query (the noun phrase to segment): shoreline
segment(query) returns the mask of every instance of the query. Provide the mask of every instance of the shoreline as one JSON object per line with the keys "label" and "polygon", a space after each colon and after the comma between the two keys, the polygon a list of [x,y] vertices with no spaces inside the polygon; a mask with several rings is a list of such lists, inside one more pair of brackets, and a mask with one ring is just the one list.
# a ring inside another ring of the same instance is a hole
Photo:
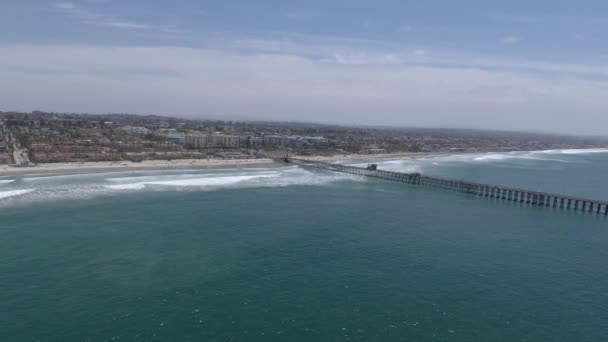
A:
{"label": "shoreline", "polygon": [[[145,160],[139,163],[127,161],[99,162],[75,162],[53,163],[43,163],[27,167],[21,167],[6,165],[0,166],[0,178],[17,177],[29,177],[52,176],[86,174],[113,172],[160,171],[173,170],[194,170],[217,169],[262,168],[272,168],[285,167],[290,165],[268,159],[247,159],[233,160],[211,159],[178,159],[169,161],[165,160]],[[420,153],[404,152],[402,153],[394,153],[374,155],[360,154],[324,156],[296,156],[305,159],[324,161],[331,161],[339,163],[350,162],[357,162],[361,163],[422,156],[446,155],[450,153]]]}
{"label": "shoreline", "polygon": [[[28,167],[20,167],[5,165],[0,165],[0,178],[69,175],[114,172],[159,171],[174,170],[236,169],[245,168],[272,168],[285,167],[290,165],[270,159],[244,159],[234,160],[212,159],[179,159],[175,160],[145,160],[138,163],[127,161],[46,163]],[[574,151],[591,151],[600,149],[564,149],[566,150],[502,151],[478,151],[472,152],[464,151],[442,152],[401,152],[381,154],[342,154],[327,156],[318,156],[294,155],[295,158],[299,158],[320,161],[329,161],[337,163],[369,163],[396,160],[407,158],[444,156],[464,154],[501,153],[528,152]],[[608,149],[601,149],[603,151],[608,152]]]}
{"label": "shoreline", "polygon": [[[395,160],[403,158],[424,157],[435,156],[452,155],[458,153],[452,152],[396,152],[398,153],[375,154],[371,155],[367,154],[334,155],[332,156],[295,156],[298,158],[320,161],[332,161],[338,163],[350,162],[369,163],[380,161],[386,161]],[[459,152],[463,154],[468,152]],[[478,152],[469,152],[473,154]]]}
{"label": "shoreline", "polygon": [[39,164],[29,167],[17,167],[5,165],[0,166],[0,178],[7,177],[28,177],[70,175],[112,172],[160,171],[171,170],[190,170],[223,169],[258,168],[269,168],[286,166],[284,164],[276,162],[270,159],[252,159],[232,160],[210,159],[182,159],[169,161],[163,160],[148,160],[137,163],[125,161],[123,162],[99,162],[51,163]]}

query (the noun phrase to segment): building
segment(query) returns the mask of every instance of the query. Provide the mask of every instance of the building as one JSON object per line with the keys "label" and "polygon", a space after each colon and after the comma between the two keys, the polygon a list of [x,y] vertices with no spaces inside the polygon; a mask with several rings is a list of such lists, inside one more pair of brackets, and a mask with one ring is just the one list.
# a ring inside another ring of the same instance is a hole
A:
{"label": "building", "polygon": [[293,147],[298,148],[302,147],[302,138],[299,136],[287,136],[287,145]]}
{"label": "building", "polygon": [[277,135],[265,135],[263,138],[263,145],[266,146],[287,146],[289,143],[289,139],[287,136]]}
{"label": "building", "polygon": [[175,129],[168,129],[160,128],[155,134],[166,139],[176,144],[184,144],[185,142],[185,133],[181,132],[179,132]]}
{"label": "building", "polygon": [[305,140],[308,145],[316,147],[327,147],[328,145],[328,139],[324,137],[304,137],[303,140]]}
{"label": "building", "polygon": [[138,127],[130,126],[126,125],[128,126],[122,126],[120,129],[130,134],[135,135],[146,135],[150,133],[149,129],[148,129],[145,127]]}
{"label": "building", "polygon": [[168,140],[176,144],[184,144],[185,142],[185,134],[183,133],[170,133],[164,136],[167,140]]}
{"label": "building", "polygon": [[212,134],[209,138],[209,145],[213,147],[234,148],[238,148],[240,141],[240,136],[229,135],[217,134]]}
{"label": "building", "polygon": [[185,143],[186,147],[191,148],[201,149],[202,148],[207,148],[209,145],[209,138],[207,135],[197,134],[189,134],[185,135]]}
{"label": "building", "polygon": [[272,146],[281,147],[288,146],[296,148],[309,147],[323,148],[328,146],[328,139],[324,137],[307,137],[295,136],[273,135],[265,135],[263,138],[263,146]]}
{"label": "building", "polygon": [[254,147],[259,147],[263,146],[263,137],[259,136],[250,136],[249,139],[249,146]]}
{"label": "building", "polygon": [[261,136],[247,135],[244,135],[240,136],[240,146],[259,147],[263,145],[263,139]]}

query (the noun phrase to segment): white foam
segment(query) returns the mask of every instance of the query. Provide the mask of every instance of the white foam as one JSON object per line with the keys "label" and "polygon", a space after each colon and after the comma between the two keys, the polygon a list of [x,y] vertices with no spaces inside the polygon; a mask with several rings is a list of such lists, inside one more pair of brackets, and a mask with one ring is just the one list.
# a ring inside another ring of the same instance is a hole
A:
{"label": "white foam", "polygon": [[439,157],[437,158],[445,159],[449,161],[470,162],[470,161],[479,162],[504,161],[515,159],[533,160],[544,161],[564,162],[568,162],[567,160],[552,158],[540,157],[537,151],[515,151],[513,152],[508,152],[502,153],[490,152],[483,154],[467,154],[453,155],[446,157]]}
{"label": "white foam", "polygon": [[508,159],[513,156],[509,156],[504,154],[487,154],[489,155],[485,155],[476,157],[473,158],[474,161],[485,161],[489,160],[493,161],[498,160],[503,160]]}
{"label": "white foam", "polygon": [[140,190],[150,185],[155,186],[184,187],[214,187],[225,186],[261,178],[270,178],[279,176],[275,174],[269,175],[259,174],[261,175],[238,176],[210,177],[181,179],[165,180],[154,180],[123,184],[107,185],[106,188],[117,190]]}
{"label": "white foam", "polygon": [[36,190],[34,189],[22,189],[24,190],[20,190],[4,191],[0,192],[0,199],[4,199],[6,198],[18,196],[23,195]]}
{"label": "white foam", "polygon": [[512,153],[500,154],[491,154],[475,157],[472,159],[475,161],[499,161],[513,159],[539,160],[540,161],[549,161],[566,162],[565,160],[557,159],[546,158],[536,157],[531,154],[534,152],[510,152]]}
{"label": "white foam", "polygon": [[175,174],[161,174],[146,176],[137,176],[125,177],[107,178],[104,180],[112,182],[128,182],[135,183],[133,182],[150,184],[165,181],[188,180],[206,178],[225,178],[227,175],[231,177],[240,176],[250,176],[273,175],[278,175],[278,172],[274,171],[263,171],[259,172],[242,172],[220,173],[197,173]]}
{"label": "white foam", "polygon": [[534,151],[533,153],[555,154],[563,154],[572,155],[583,154],[604,153],[608,153],[608,148],[603,148],[599,149],[572,149],[554,150]]}
{"label": "white foam", "polygon": [[[109,178],[99,175],[90,175],[90,178],[66,179],[60,181],[42,182],[31,188],[0,192],[0,198],[12,198],[0,201],[0,208],[26,202],[44,202],[64,200],[83,200],[97,197],[118,195],[127,192],[137,192],[145,190],[161,191],[165,190],[176,191],[213,191],[226,189],[301,186],[325,186],[335,182],[346,181],[363,182],[367,181],[366,177],[327,171],[306,169],[294,166],[279,169],[265,170],[246,170],[219,172],[198,172],[191,170],[187,174],[173,173],[138,174],[131,177],[113,175],[118,178]],[[17,200],[10,197],[22,195],[34,191],[34,192]]]}
{"label": "white foam", "polygon": [[106,188],[116,190],[141,190],[145,188],[145,183],[132,183],[130,184],[125,184],[109,185],[105,186]]}
{"label": "white foam", "polygon": [[[435,168],[441,165],[448,167],[452,163],[505,163],[511,161],[525,160],[538,161],[546,161],[563,163],[567,163],[570,161],[538,152],[530,151],[516,151],[512,152],[498,152],[476,153],[466,153],[420,157],[407,157],[401,160],[385,161],[378,161],[379,168],[386,170],[405,172],[423,172],[428,171],[427,168],[431,167]],[[365,164],[359,164],[356,166],[365,166]]]}
{"label": "white foam", "polygon": [[0,185],[4,184],[8,184],[13,182],[16,180],[0,180]]}

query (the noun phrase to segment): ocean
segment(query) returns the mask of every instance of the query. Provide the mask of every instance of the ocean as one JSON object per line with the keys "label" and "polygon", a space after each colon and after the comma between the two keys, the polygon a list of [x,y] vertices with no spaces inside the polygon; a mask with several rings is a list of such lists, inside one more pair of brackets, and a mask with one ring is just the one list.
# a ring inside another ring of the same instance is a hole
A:
{"label": "ocean", "polygon": [[[604,341],[608,335],[608,222],[605,216],[564,212],[356,176],[290,166],[282,168],[228,170],[140,172],[0,179],[0,341],[7,341],[475,341]],[[608,200],[608,150],[556,150],[548,151],[427,156],[378,163],[380,169],[421,172],[425,174],[499,184]]]}

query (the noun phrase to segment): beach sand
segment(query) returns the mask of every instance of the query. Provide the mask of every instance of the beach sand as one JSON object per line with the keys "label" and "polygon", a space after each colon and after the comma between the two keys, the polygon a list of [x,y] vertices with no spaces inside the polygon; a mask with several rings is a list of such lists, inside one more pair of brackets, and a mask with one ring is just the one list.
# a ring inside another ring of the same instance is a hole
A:
{"label": "beach sand", "polygon": [[[0,177],[23,176],[37,176],[93,173],[106,172],[137,171],[170,170],[203,169],[219,169],[279,167],[287,166],[287,164],[269,159],[249,159],[233,160],[211,159],[183,159],[179,160],[145,160],[139,163],[127,161],[99,162],[46,163],[27,167],[17,167],[6,165],[0,165]],[[440,153],[391,153],[389,154],[356,154],[324,156],[293,156],[294,158],[341,163],[365,163],[370,162],[392,160],[442,154]]]}
{"label": "beach sand", "polygon": [[233,160],[211,159],[185,159],[181,160],[147,160],[137,163],[127,161],[113,162],[93,162],[71,163],[49,163],[26,167],[17,167],[5,165],[0,166],[0,177],[21,176],[37,176],[54,175],[77,174],[108,172],[133,171],[172,170],[198,169],[247,168],[276,167],[285,166],[286,164],[275,162],[270,159],[251,159]]}

